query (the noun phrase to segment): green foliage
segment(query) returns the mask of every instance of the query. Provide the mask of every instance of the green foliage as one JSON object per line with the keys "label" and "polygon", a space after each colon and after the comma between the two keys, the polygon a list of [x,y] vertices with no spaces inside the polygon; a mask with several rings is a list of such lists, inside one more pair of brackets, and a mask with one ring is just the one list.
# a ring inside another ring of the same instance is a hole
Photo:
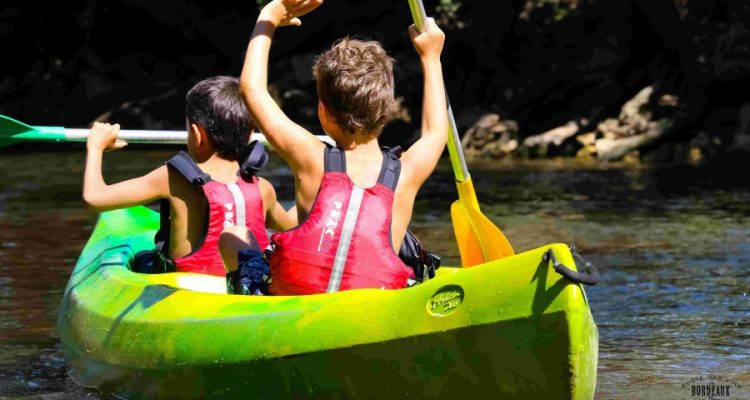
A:
{"label": "green foliage", "polygon": [[440,4],[436,7],[437,13],[456,13],[461,6],[462,5],[460,1],[448,0],[440,0]]}
{"label": "green foliage", "polygon": [[556,22],[563,20],[572,14],[584,1],[582,0],[526,0],[521,12],[518,17],[523,20],[530,20],[532,14],[536,10],[545,10],[544,14],[551,13],[551,19],[546,20],[545,23]]}
{"label": "green foliage", "polygon": [[558,5],[556,5],[554,11],[554,21],[559,21],[565,18],[570,13],[570,9],[562,7]]}
{"label": "green foliage", "polygon": [[463,28],[464,22],[459,19],[458,12],[462,5],[461,0],[440,0],[438,5],[436,7],[437,21],[441,26],[459,29]]}

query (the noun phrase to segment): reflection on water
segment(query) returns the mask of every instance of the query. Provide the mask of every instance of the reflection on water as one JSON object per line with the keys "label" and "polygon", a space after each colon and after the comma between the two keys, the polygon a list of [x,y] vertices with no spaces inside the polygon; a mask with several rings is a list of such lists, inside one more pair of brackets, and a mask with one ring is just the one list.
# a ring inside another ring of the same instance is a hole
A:
{"label": "reflection on water", "polygon": [[[738,394],[750,394],[750,188],[717,187],[703,171],[683,168],[588,167],[574,164],[549,161],[523,164],[498,163],[469,166],[484,213],[499,224],[518,252],[552,242],[573,242],[602,272],[602,283],[586,289],[601,336],[597,398],[628,398],[669,399],[688,395],[679,385],[695,376],[715,374],[733,377],[743,388]],[[67,378],[55,326],[58,306],[75,260],[93,227],[95,218],[81,210],[80,197],[83,151],[55,151],[0,154],[4,181],[0,188],[0,396],[55,394],[60,396],[101,397],[77,386]],[[449,222],[449,206],[456,196],[449,164],[445,161],[419,194],[412,226],[424,243],[444,257],[444,264],[455,265],[459,261]],[[141,174],[167,159],[172,150],[131,149],[106,155],[105,176],[111,181]],[[276,186],[281,199],[292,200],[289,171],[275,160],[264,174]]]}

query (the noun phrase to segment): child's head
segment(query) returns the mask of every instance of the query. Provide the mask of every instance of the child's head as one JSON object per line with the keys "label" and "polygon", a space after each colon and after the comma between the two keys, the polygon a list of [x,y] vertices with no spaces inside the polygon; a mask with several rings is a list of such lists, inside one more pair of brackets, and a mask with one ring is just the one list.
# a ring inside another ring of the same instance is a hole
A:
{"label": "child's head", "polygon": [[336,42],[330,49],[319,55],[315,62],[314,71],[319,99],[334,122],[342,131],[352,134],[357,133],[378,135],[387,121],[394,103],[393,59],[387,55],[384,49],[376,41],[362,41],[349,38],[345,38]]}
{"label": "child's head", "polygon": [[189,124],[194,124],[203,129],[214,148],[214,152],[222,158],[232,161],[236,160],[242,149],[248,144],[251,132],[254,127],[254,123],[244,103],[240,92],[238,79],[230,76],[217,76],[200,81],[188,91],[186,98],[186,116]]}

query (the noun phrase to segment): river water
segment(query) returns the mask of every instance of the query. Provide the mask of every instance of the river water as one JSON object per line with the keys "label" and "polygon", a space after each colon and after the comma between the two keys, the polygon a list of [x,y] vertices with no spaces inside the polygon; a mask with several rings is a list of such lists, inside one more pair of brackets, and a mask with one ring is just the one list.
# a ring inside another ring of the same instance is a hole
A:
{"label": "river water", "polygon": [[[499,225],[518,252],[553,242],[575,243],[581,253],[601,269],[602,282],[586,289],[600,335],[597,399],[656,399],[695,398],[682,385],[690,379],[717,375],[733,381],[730,398],[750,398],[750,185],[734,185],[726,175],[699,168],[670,166],[584,165],[569,161],[544,161],[516,163],[503,162],[469,165],[483,212]],[[30,147],[0,153],[0,306],[0,398],[108,398],[103,394],[81,388],[68,378],[55,324],[60,300],[75,261],[96,220],[81,208],[80,195],[84,156],[83,147]],[[456,196],[449,163],[445,159],[420,192],[411,226],[429,248],[443,256],[445,266],[458,264],[458,254],[450,224],[449,205]],[[176,150],[136,148],[107,154],[105,161],[105,177],[110,181],[136,176],[156,167]],[[290,202],[293,196],[288,169],[275,159],[263,174],[277,187],[280,199]]]}

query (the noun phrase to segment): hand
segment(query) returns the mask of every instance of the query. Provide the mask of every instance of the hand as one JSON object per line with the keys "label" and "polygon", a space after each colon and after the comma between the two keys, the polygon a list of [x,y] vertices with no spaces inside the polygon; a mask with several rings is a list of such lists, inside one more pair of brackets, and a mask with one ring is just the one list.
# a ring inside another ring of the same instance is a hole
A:
{"label": "hand", "polygon": [[95,122],[90,131],[87,140],[87,149],[92,150],[105,151],[121,149],[127,145],[126,141],[116,139],[120,129],[120,125],[116,124],[112,125],[108,123]]}
{"label": "hand", "polygon": [[433,18],[428,18],[425,24],[423,32],[419,32],[414,24],[409,27],[409,34],[417,52],[422,60],[439,58],[442,51],[445,39],[445,35],[436,24]]}
{"label": "hand", "polygon": [[266,5],[261,12],[260,18],[268,20],[276,26],[284,26],[289,25],[300,26],[301,22],[300,17],[310,12],[322,4],[324,0],[274,0]]}

